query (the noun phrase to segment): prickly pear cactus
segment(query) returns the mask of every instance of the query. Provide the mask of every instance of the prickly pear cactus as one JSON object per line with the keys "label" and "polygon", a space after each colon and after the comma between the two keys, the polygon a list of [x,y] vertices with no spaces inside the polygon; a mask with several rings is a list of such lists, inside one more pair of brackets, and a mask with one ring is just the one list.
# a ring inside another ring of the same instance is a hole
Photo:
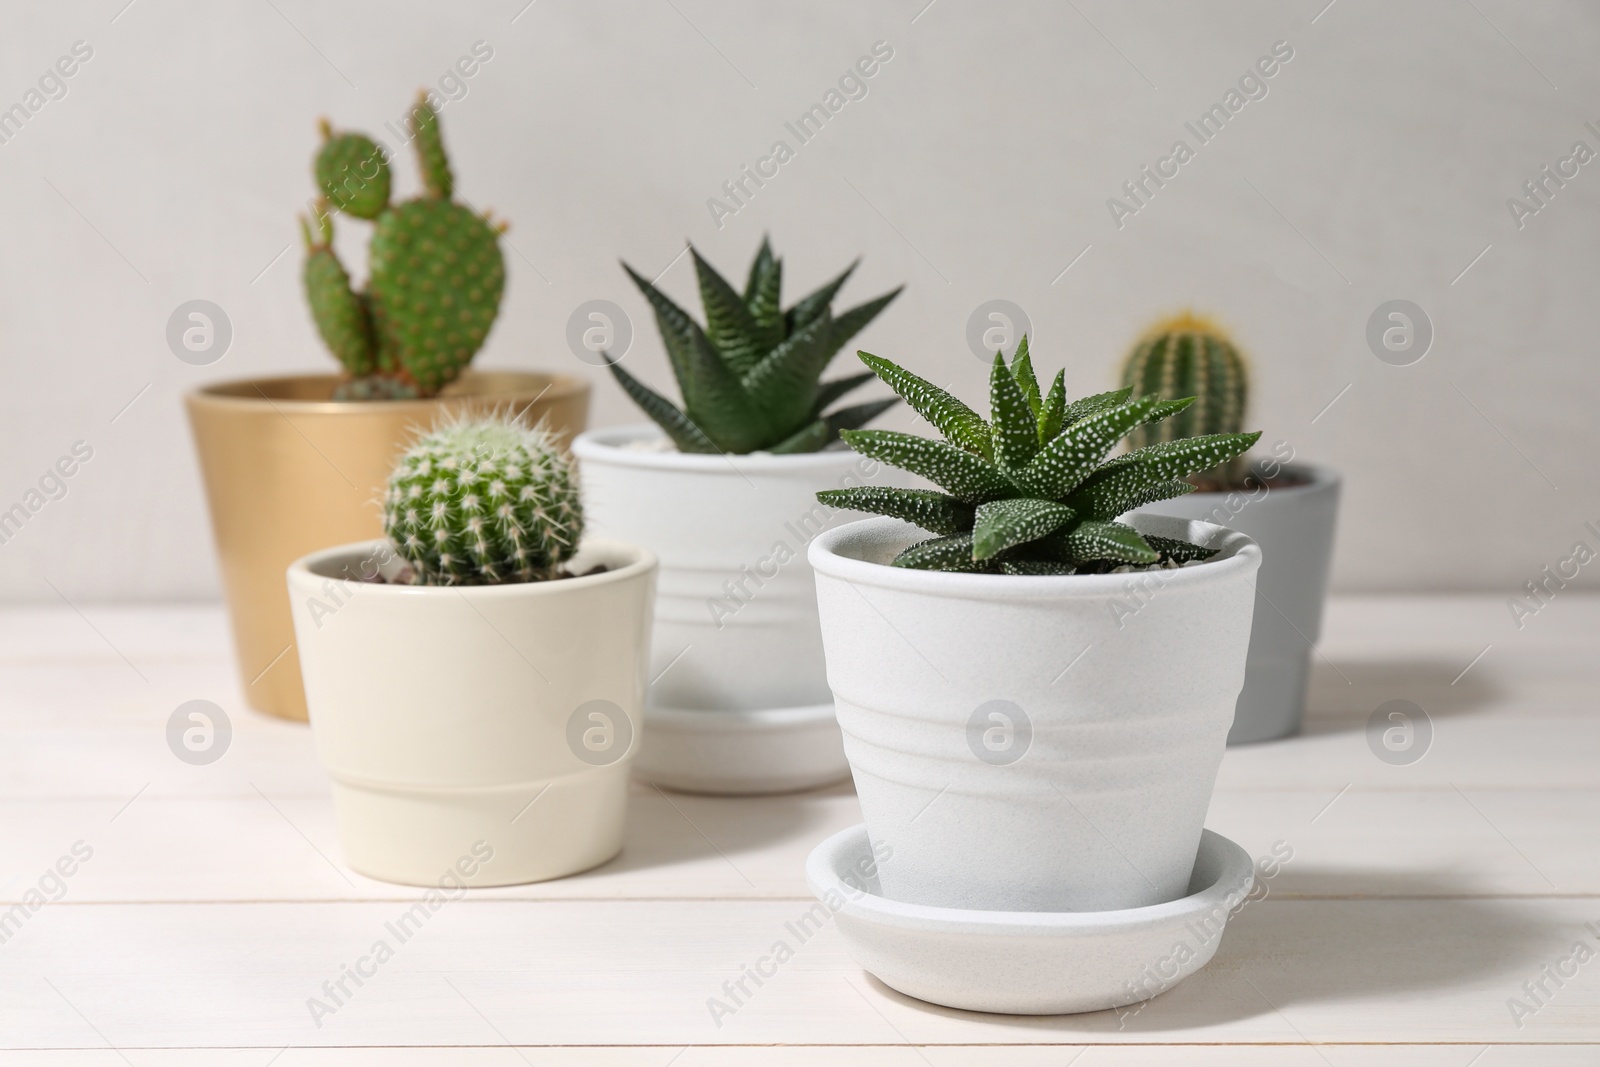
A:
{"label": "prickly pear cactus", "polygon": [[384,513],[385,530],[401,556],[411,564],[417,585],[480,585],[536,581],[554,578],[575,552],[583,530],[583,517],[575,465],[543,427],[529,428],[506,415],[457,421],[421,436],[400,461],[389,480]]}
{"label": "prickly pear cactus", "polygon": [[[1248,397],[1248,370],[1244,359],[1222,328],[1200,316],[1186,312],[1157,323],[1137,342],[1123,366],[1122,385],[1132,389],[1133,400],[1149,395],[1165,401],[1193,396],[1197,400],[1182,412],[1160,422],[1140,426],[1128,435],[1129,447],[1138,448],[1150,444],[1212,434],[1240,432]],[[1194,477],[1195,483],[1208,489],[1235,485],[1248,470],[1242,456]]]}
{"label": "prickly pear cactus", "polygon": [[[422,96],[413,111],[410,128],[428,195],[391,205],[387,151],[360,133],[335,133],[323,122],[324,142],[313,169],[323,196],[313,223],[301,222],[307,253],[303,278],[312,315],[322,337],[349,374],[334,398],[354,400],[432,396],[460,375],[484,342],[496,318],[506,280],[498,238],[506,227],[450,199],[454,185],[435,114]],[[332,247],[332,209],[374,222],[366,292],[357,292]]]}

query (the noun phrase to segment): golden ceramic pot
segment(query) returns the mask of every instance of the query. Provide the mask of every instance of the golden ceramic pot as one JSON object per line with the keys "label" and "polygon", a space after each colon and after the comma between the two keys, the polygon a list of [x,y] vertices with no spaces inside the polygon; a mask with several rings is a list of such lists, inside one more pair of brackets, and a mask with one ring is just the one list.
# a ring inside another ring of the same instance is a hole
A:
{"label": "golden ceramic pot", "polygon": [[295,559],[323,548],[382,537],[381,500],[386,480],[409,439],[445,413],[526,412],[531,423],[542,419],[565,443],[585,427],[590,391],[587,381],[563,375],[500,371],[469,371],[434,399],[336,402],[329,399],[339,379],[331,375],[305,375],[230,382],[206,387],[186,395],[186,406],[202,469],[244,690],[251,707],[280,717],[304,721],[308,718],[285,583],[286,568]]}

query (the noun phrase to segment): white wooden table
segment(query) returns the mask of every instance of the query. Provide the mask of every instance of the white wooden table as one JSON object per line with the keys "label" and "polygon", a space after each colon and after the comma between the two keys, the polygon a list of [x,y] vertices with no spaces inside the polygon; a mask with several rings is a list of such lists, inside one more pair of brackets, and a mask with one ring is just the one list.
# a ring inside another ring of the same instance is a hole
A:
{"label": "white wooden table", "polygon": [[[1224,1065],[1228,1067],[1405,1064],[1452,1067],[1600,1062],[1600,604],[1567,593],[1517,631],[1501,598],[1342,599],[1331,607],[1305,736],[1228,753],[1208,823],[1260,857],[1281,841],[1294,856],[1235,920],[1210,968],[1134,1013],[1015,1019],[935,1008],[895,994],[859,970],[827,927],[731,1016],[714,1025],[706,1002],[774,943],[809,904],[801,864],[815,842],[859,819],[849,788],[774,799],[714,800],[635,789],[623,856],[591,874],[546,884],[475,892],[438,910],[327,1015],[314,1021],[307,1002],[368,952],[421,893],[368,880],[342,869],[327,789],[306,729],[242,709],[219,608],[63,608],[0,612],[0,910],[0,971],[0,1065],[362,1065],[566,1063],[649,1067],[762,1064]],[[226,708],[234,731],[226,755],[206,767],[182,763],[166,745],[166,721],[178,704],[198,697]],[[1367,745],[1367,718],[1389,699],[1413,700],[1432,718],[1431,748],[1411,765],[1385,764]],[[1595,956],[1558,985],[1542,969],[1561,967],[1579,943]]]}

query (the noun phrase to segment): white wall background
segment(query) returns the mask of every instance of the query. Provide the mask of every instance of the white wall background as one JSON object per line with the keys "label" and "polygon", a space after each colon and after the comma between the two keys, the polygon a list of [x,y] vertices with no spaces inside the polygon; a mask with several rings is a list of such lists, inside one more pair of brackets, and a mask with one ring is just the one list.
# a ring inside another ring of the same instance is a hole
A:
{"label": "white wall background", "polygon": [[[1589,165],[1519,232],[1505,204],[1522,184],[1600,126],[1600,14],[1588,3],[1460,0],[1168,3],[923,0],[742,3],[731,0],[392,2],[102,0],[10,8],[0,38],[0,107],[17,100],[79,39],[95,54],[0,152],[6,238],[0,253],[0,509],[16,501],[80,438],[95,455],[0,553],[0,598],[92,600],[215,597],[217,587],[198,475],[178,398],[206,380],[331,367],[303,308],[295,216],[310,195],[316,116],[375,133],[480,39],[495,55],[442,116],[462,195],[512,220],[508,297],[480,364],[588,373],[597,384],[596,424],[637,418],[606,377],[567,351],[564,325],[576,305],[600,296],[628,308],[638,329],[629,366],[659,387],[670,381],[654,329],[616,260],[653,274],[672,261],[687,236],[727,272],[741,274],[764,230],[785,258],[791,300],[862,253],[855,300],[907,281],[908,291],[860,340],[978,401],[986,378],[963,341],[968,314],[984,299],[1009,298],[1031,315],[1038,362],[1080,393],[1110,387],[1119,355],[1151,316],[1193,303],[1234,328],[1257,370],[1252,423],[1348,476],[1335,580],[1344,589],[1516,589],[1600,523],[1595,333],[1600,163]],[[1119,231],[1104,202],[1170,143],[1279,39],[1296,53],[1256,100]],[[895,49],[862,100],[852,103],[734,218],[715,226],[705,202],[743,163],[751,163],[878,40]],[[1368,314],[1393,297],[1421,304],[1437,330],[1430,354],[1408,368],[1380,363],[1363,340]],[[164,324],[177,304],[201,296],[226,308],[236,334],[216,365],[191,368],[167,350]],[[694,285],[686,257],[662,281],[687,299]],[[397,167],[400,192],[418,185],[409,156]]]}

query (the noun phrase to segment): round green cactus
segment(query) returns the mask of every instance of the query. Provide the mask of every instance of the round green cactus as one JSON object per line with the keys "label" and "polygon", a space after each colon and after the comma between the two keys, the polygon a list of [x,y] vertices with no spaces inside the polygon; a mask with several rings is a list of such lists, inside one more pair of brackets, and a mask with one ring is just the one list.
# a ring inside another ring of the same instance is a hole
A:
{"label": "round green cactus", "polygon": [[[307,249],[304,282],[313,318],[327,345],[345,367],[348,377],[337,389],[335,399],[371,399],[434,395],[462,373],[485,341],[497,315],[505,283],[505,267],[497,238],[506,228],[450,199],[453,185],[435,114],[423,97],[413,111],[410,129],[428,192],[424,197],[391,205],[386,149],[361,134],[335,133],[323,122],[324,143],[313,166],[322,194],[314,229],[301,221]],[[331,208],[375,222],[370,252],[367,292],[356,291],[332,247]]]}
{"label": "round green cactus", "polygon": [[[1201,316],[1186,312],[1158,322],[1136,344],[1124,363],[1121,385],[1132,390],[1133,400],[1149,395],[1165,401],[1194,396],[1196,401],[1186,410],[1160,422],[1137,427],[1127,438],[1132,448],[1209,434],[1240,432],[1248,399],[1248,370],[1243,356],[1221,328]],[[1195,477],[1196,483],[1230,485],[1244,473],[1244,461],[1240,457]]]}
{"label": "round green cactus", "polygon": [[552,579],[576,551],[584,526],[575,465],[543,427],[530,428],[504,415],[453,422],[421,436],[403,457],[389,478],[384,514],[385,531],[401,556],[411,564],[417,585],[483,585]]}

